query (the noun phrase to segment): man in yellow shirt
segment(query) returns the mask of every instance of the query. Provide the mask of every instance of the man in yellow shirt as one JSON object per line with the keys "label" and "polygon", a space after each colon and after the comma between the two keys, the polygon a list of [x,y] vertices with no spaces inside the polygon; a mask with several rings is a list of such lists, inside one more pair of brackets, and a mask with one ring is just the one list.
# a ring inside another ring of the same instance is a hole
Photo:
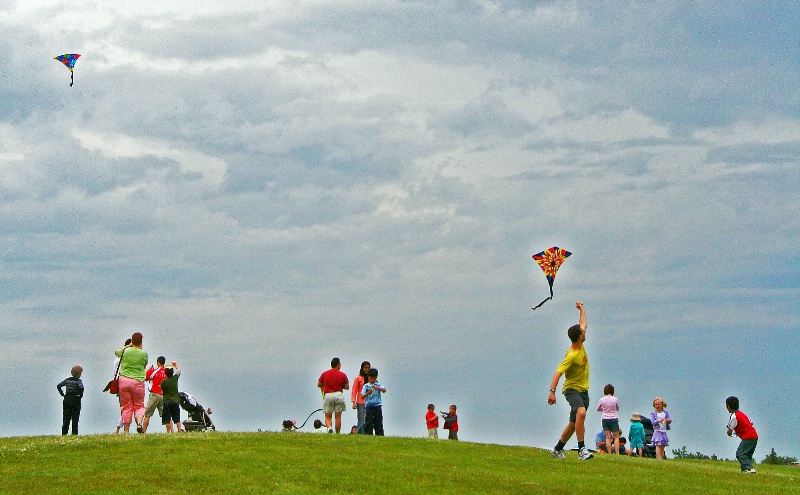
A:
{"label": "man in yellow shirt", "polygon": [[570,327],[567,332],[572,343],[564,359],[558,367],[552,379],[548,400],[548,404],[552,405],[556,403],[556,390],[562,374],[566,376],[562,391],[570,407],[569,421],[554,449],[549,452],[554,458],[565,459],[563,451],[565,444],[575,432],[578,441],[579,453],[579,460],[587,460],[592,458],[593,454],[585,448],[584,438],[585,434],[585,420],[589,402],[588,390],[589,386],[589,364],[583,343],[586,339],[587,321],[583,303],[576,301],[576,307],[579,311],[579,323]]}

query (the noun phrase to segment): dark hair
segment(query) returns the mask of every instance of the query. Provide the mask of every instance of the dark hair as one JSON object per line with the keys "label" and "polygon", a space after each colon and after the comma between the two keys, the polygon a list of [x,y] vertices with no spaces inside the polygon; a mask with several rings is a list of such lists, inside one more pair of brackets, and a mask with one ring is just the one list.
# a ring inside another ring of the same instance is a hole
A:
{"label": "dark hair", "polygon": [[371,365],[369,361],[363,361],[360,368],[359,373],[363,378],[366,378],[368,376],[368,372],[364,372],[364,366],[367,365],[371,367]]}
{"label": "dark hair", "polygon": [[334,357],[331,361],[331,368],[334,368],[340,364],[340,360],[338,357]]}
{"label": "dark hair", "polygon": [[428,404],[427,408],[430,409],[434,409],[435,405],[434,407],[434,404]]}
{"label": "dark hair", "polygon": [[457,410],[457,408],[455,404],[453,404],[449,406],[455,410]]}
{"label": "dark hair", "polygon": [[624,444],[628,442],[627,441],[625,437],[621,436],[620,435],[619,440],[620,444]]}
{"label": "dark hair", "polygon": [[127,346],[131,344],[131,340],[129,337],[127,340],[126,338],[124,345]]}
{"label": "dark hair", "polygon": [[613,395],[614,393],[614,389],[613,385],[609,384],[608,384],[604,386],[603,393],[606,395]]}
{"label": "dark hair", "polygon": [[171,367],[165,369],[165,373],[167,377],[172,377],[174,374],[174,369]]}
{"label": "dark hair", "polygon": [[162,365],[166,363],[166,360],[164,356],[159,356],[157,359],[157,363]]}
{"label": "dark hair", "polygon": [[739,409],[739,400],[736,396],[731,396],[727,398],[725,402],[726,404],[731,410],[736,411]]}
{"label": "dark hair", "polygon": [[568,330],[568,336],[570,340],[574,343],[579,341],[582,334],[581,326],[578,324],[571,326]]}
{"label": "dark hair", "polygon": [[368,373],[368,376],[377,378],[378,376],[378,372],[377,368],[371,368]]}
{"label": "dark hair", "polygon": [[131,339],[131,343],[136,346],[140,346],[142,345],[143,335],[139,332],[137,332],[132,335]]}

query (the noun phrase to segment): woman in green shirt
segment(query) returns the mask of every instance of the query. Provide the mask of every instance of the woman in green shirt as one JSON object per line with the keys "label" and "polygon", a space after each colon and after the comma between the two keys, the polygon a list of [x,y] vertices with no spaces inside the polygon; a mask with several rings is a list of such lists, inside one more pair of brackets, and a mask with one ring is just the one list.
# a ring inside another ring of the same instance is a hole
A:
{"label": "woman in green shirt", "polygon": [[143,335],[138,332],[133,334],[130,344],[115,351],[115,356],[120,357],[119,378],[119,396],[122,420],[125,433],[128,433],[132,419],[136,421],[138,434],[143,432],[141,425],[145,410],[144,402],[145,392],[145,368],[148,362],[148,353],[142,349]]}

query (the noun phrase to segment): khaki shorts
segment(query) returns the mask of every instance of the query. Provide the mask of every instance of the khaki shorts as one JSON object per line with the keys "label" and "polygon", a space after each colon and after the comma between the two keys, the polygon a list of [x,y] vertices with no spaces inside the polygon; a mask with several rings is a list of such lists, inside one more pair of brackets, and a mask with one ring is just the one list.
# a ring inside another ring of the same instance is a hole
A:
{"label": "khaki shorts", "polygon": [[163,416],[163,396],[151,392],[149,396],[148,402],[145,409],[145,417],[152,417],[156,409],[158,410],[160,416]]}
{"label": "khaki shorts", "polygon": [[323,404],[323,412],[326,414],[330,414],[336,412],[343,412],[346,408],[344,397],[342,392],[329,392],[325,394]]}

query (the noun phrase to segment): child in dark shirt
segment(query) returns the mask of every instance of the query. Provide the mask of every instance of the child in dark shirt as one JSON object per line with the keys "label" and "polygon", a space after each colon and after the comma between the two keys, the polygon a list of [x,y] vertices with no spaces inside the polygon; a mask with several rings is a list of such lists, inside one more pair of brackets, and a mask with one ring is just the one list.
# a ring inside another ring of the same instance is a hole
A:
{"label": "child in dark shirt", "polygon": [[458,437],[457,433],[459,428],[456,413],[457,409],[456,405],[450,405],[449,410],[447,413],[440,411],[445,423],[444,428],[449,430],[448,439],[458,441]]}
{"label": "child in dark shirt", "polygon": [[166,366],[165,369],[166,378],[161,382],[161,387],[163,399],[163,410],[162,423],[166,428],[167,433],[173,433],[173,425],[176,427],[178,432],[182,432],[182,426],[180,422],[180,397],[178,387],[178,379],[181,373],[174,360],[171,366]]}
{"label": "child in dark shirt", "polygon": [[59,393],[63,398],[63,410],[62,435],[67,435],[71,422],[72,426],[72,435],[78,435],[78,425],[81,407],[81,401],[84,391],[83,383],[80,378],[83,370],[81,366],[73,366],[71,369],[71,376],[62,381],[56,386]]}

